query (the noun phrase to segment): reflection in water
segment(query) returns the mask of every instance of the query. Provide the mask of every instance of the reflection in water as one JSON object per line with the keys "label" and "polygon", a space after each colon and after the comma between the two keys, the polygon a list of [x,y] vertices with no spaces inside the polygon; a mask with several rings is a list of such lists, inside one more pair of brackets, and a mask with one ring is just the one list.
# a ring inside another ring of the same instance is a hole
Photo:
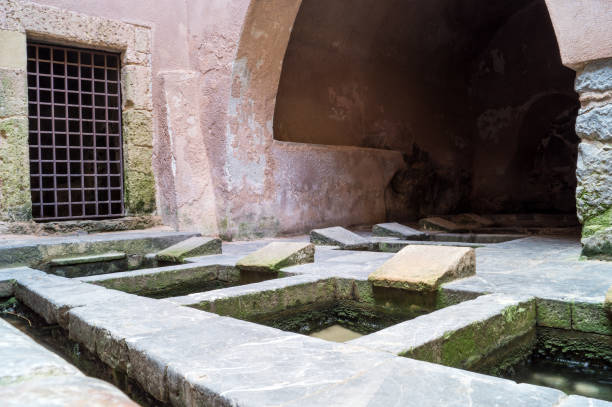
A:
{"label": "reflection in water", "polygon": [[599,368],[595,369],[591,367],[586,363],[562,363],[544,359],[534,359],[531,363],[518,367],[511,379],[521,383],[527,383],[556,388],[568,394],[572,394],[612,401],[612,370]]}
{"label": "reflection in water", "polygon": [[310,336],[330,341],[337,342],[344,342],[358,338],[364,335],[346,328],[338,324],[336,324],[329,327],[313,333],[308,336]]}

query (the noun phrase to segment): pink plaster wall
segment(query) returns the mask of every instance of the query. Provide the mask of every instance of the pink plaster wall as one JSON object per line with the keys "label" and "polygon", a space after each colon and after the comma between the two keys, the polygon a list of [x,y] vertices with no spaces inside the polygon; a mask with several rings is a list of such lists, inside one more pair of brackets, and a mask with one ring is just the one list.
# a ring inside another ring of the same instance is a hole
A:
{"label": "pink plaster wall", "polygon": [[548,8],[555,30],[563,63],[569,67],[577,69],[585,62],[593,60],[612,57],[612,1],[608,0],[546,0]]}

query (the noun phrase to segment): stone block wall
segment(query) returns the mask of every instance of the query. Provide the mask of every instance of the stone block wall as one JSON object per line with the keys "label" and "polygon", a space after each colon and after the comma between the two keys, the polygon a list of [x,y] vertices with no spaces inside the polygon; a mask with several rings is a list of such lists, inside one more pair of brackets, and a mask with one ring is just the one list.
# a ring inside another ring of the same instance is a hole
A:
{"label": "stone block wall", "polygon": [[124,176],[124,195],[126,215],[149,214],[155,211],[156,203],[155,181],[152,167],[153,133],[152,73],[151,62],[151,27],[73,12],[55,7],[45,6],[21,0],[2,0],[0,7],[0,221],[12,221],[29,220],[31,216],[31,203],[29,177],[27,81],[26,39],[41,40],[52,43],[121,53],[122,118]]}
{"label": "stone block wall", "polygon": [[578,182],[576,194],[578,215],[583,225],[582,239],[584,255],[589,256],[612,259],[612,58],[594,61],[577,70],[576,91],[580,94],[581,108],[576,123],[576,130],[581,140],[579,147],[577,170],[577,178]]}

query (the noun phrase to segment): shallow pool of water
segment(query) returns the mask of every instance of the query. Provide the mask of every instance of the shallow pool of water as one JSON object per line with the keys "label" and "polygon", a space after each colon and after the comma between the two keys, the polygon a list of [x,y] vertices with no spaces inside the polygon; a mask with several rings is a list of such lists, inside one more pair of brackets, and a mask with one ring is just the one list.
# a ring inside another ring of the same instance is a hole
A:
{"label": "shallow pool of water", "polygon": [[308,336],[310,336],[329,341],[338,342],[346,342],[363,336],[363,334],[353,331],[342,326],[338,324],[336,324],[329,327],[313,333]]}

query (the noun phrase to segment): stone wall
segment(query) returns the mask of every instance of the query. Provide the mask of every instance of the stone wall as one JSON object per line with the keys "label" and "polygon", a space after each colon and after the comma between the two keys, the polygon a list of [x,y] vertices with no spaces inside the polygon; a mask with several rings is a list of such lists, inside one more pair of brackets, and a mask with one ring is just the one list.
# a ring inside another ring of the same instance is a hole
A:
{"label": "stone wall", "polygon": [[151,30],[148,26],[93,16],[19,0],[5,0],[0,5],[0,109],[0,220],[27,220],[31,218],[31,203],[29,179],[28,150],[26,39],[40,40],[70,46],[94,48],[121,53],[122,109],[122,125],[124,162],[125,206],[127,215],[152,213],[155,209],[155,183],[152,167],[153,124],[151,82]]}
{"label": "stone wall", "polygon": [[576,130],[581,139],[578,158],[577,173],[578,184],[576,194],[578,215],[583,225],[583,254],[590,256],[598,256],[612,258],[612,59],[603,59],[588,63],[578,71],[575,85],[576,91],[580,93],[581,107],[576,123]]}

